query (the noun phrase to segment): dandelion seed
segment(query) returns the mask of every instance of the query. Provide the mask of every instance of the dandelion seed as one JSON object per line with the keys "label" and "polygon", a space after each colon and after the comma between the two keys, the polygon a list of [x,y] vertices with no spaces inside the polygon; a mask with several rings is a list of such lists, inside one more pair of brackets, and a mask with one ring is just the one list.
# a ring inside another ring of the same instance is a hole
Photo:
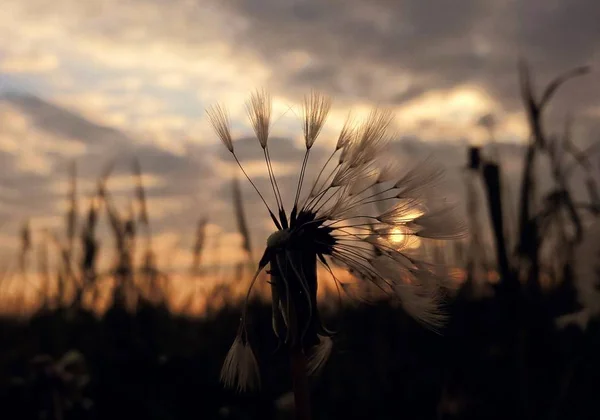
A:
{"label": "dandelion seed", "polygon": [[420,215],[407,224],[408,227],[415,229],[417,236],[433,239],[459,239],[466,234],[466,226],[456,216],[453,208],[443,208],[443,209]]}
{"label": "dandelion seed", "polygon": [[311,95],[304,98],[304,104],[303,108],[304,120],[303,128],[305,139],[306,148],[310,149],[316,140],[322,128],[330,109],[331,105],[330,99],[317,93],[312,93]]}
{"label": "dandelion seed", "polygon": [[313,347],[312,352],[308,360],[307,366],[309,375],[315,374],[319,372],[327,361],[332,351],[333,345],[333,341],[331,337],[325,336],[319,336],[319,344]]}
{"label": "dandelion seed", "polygon": [[242,334],[238,334],[227,355],[221,371],[220,378],[224,385],[230,388],[236,388],[240,391],[252,390],[260,387],[260,379],[258,365],[253,352],[249,344],[243,340]]}
{"label": "dandelion seed", "polygon": [[349,113],[347,118],[338,137],[336,145],[335,152],[343,148],[352,140],[355,130],[354,126],[354,122],[352,118],[351,113]]}
{"label": "dandelion seed", "polygon": [[[349,116],[340,134],[335,149],[317,176],[312,188],[303,201],[299,201],[309,152],[321,130],[330,107],[330,101],[315,93],[305,98],[303,128],[307,149],[300,173],[296,197],[290,215],[286,215],[267,152],[268,131],[270,118],[270,98],[265,92],[253,94],[247,105],[249,118],[265,154],[274,195],[278,203],[279,220],[269,211],[277,229],[270,237],[247,295],[259,274],[268,264],[271,276],[272,320],[273,329],[281,344],[289,350],[294,363],[301,360],[307,373],[316,373],[324,366],[332,351],[332,332],[322,325],[317,299],[317,264],[322,264],[333,277],[336,285],[346,292],[361,289],[337,281],[333,267],[341,267],[354,276],[359,284],[398,301],[408,314],[431,329],[438,330],[443,324],[445,317],[441,307],[441,291],[446,281],[431,265],[418,258],[421,242],[432,238],[437,240],[454,239],[463,233],[462,225],[445,208],[429,201],[431,189],[443,172],[428,160],[402,173],[399,165],[381,157],[389,139],[388,130],[392,122],[392,114],[387,110],[374,109],[362,124],[355,127]],[[223,366],[222,379],[225,384],[245,389],[259,373],[246,336],[238,334]],[[246,299],[240,330],[246,332]],[[325,170],[336,154],[341,155],[333,169]],[[218,136],[223,139],[220,128],[225,124],[213,124]],[[297,363],[291,371],[297,372]],[[309,355],[307,363],[304,355]]]}
{"label": "dandelion seed", "polygon": [[272,107],[271,98],[269,94],[263,90],[264,91],[257,91],[251,95],[250,99],[247,101],[246,106],[247,113],[260,144],[263,149],[267,147],[270,125]]}
{"label": "dandelion seed", "polygon": [[231,137],[230,122],[229,116],[225,108],[217,104],[210,107],[206,110],[210,122],[217,135],[229,151],[232,153],[234,152],[233,142]]}

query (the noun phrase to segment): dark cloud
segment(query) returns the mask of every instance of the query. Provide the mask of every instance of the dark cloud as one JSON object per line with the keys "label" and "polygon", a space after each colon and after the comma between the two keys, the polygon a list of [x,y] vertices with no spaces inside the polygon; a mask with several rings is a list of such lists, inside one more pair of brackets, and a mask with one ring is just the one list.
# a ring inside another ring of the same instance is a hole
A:
{"label": "dark cloud", "polygon": [[[221,3],[222,7],[247,21],[247,28],[238,34],[235,44],[255,51],[275,68],[282,65],[281,57],[290,51],[300,50],[311,54],[307,66],[291,71],[274,71],[273,82],[288,90],[304,91],[309,87],[317,87],[336,94],[361,96],[365,99],[400,103],[432,89],[448,88],[466,82],[480,84],[511,110],[518,106],[517,62],[520,56],[530,61],[539,80],[543,81],[572,67],[587,64],[600,66],[600,9],[594,0],[552,2],[533,0],[515,2],[464,0],[448,2],[434,2],[414,0],[343,0],[321,1],[303,0],[282,2],[277,0],[235,0]],[[600,95],[600,79],[596,74],[561,98],[565,109],[582,109],[597,102]],[[409,86],[394,83],[391,76],[404,74],[415,76]],[[383,76],[379,70],[387,70]]]}
{"label": "dark cloud", "polygon": [[17,107],[31,118],[35,126],[44,131],[61,137],[67,139],[81,142],[90,147],[98,146],[103,147],[109,142],[126,145],[131,142],[124,134],[112,128],[93,123],[66,109],[55,105],[35,96],[30,95],[8,94],[4,97],[5,101]]}

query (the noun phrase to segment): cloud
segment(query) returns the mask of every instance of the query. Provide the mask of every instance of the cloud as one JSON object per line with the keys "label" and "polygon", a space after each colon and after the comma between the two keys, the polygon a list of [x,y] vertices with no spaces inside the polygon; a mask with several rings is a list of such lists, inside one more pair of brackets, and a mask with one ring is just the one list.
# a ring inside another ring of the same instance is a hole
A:
{"label": "cloud", "polygon": [[0,103],[0,123],[2,127],[0,133],[0,152],[12,157],[14,168],[22,172],[29,172],[47,175],[52,172],[52,159],[71,158],[83,155],[85,151],[85,146],[79,142],[37,130],[33,127],[29,117],[11,103]]}
{"label": "cloud", "polygon": [[[533,65],[537,80],[542,81],[572,67],[584,64],[600,65],[600,40],[597,23],[600,13],[593,0],[553,3],[537,1],[519,2],[484,2],[468,0],[432,4],[415,0],[376,0],[369,2],[353,0],[279,2],[275,0],[250,1],[238,0],[220,3],[222,8],[245,22],[245,27],[236,34],[235,41],[240,48],[255,51],[268,66],[279,69],[272,74],[271,82],[279,89],[299,93],[314,86],[349,100],[370,102],[374,101],[401,105],[427,95],[441,96],[459,86],[468,85],[486,92],[496,106],[510,113],[520,110],[516,70],[518,57],[527,58]],[[570,88],[560,97],[562,110],[582,111],[592,104],[597,104],[600,96],[600,80],[597,73]],[[302,66],[288,65],[285,58],[289,51],[306,57]],[[432,108],[444,113],[446,108],[443,101],[437,101]],[[465,104],[466,111],[480,111],[477,107]]]}
{"label": "cloud", "polygon": [[[529,58],[540,82],[570,67],[585,63],[598,64],[597,12],[592,0],[549,6],[543,2],[485,2],[465,0],[435,5],[435,14],[430,5],[414,0],[364,2],[356,0],[321,2],[309,0],[282,2],[272,0],[215,2],[176,0],[171,2],[130,0],[124,2],[93,0],[83,3],[72,0],[57,0],[49,10],[41,0],[16,1],[7,2],[2,39],[19,39],[20,50],[40,50],[61,58],[61,73],[73,79],[78,88],[63,92],[52,92],[52,98],[61,97],[72,107],[92,119],[146,137],[150,132],[162,139],[186,133],[203,142],[210,133],[202,111],[206,105],[217,102],[229,105],[237,127],[245,117],[243,102],[252,88],[266,86],[274,93],[276,109],[298,104],[309,88],[317,88],[335,97],[334,112],[341,121],[350,108],[361,109],[376,103],[392,107],[398,115],[397,128],[405,135],[418,135],[430,140],[463,139],[481,142],[482,134],[473,129],[481,115],[492,113],[498,116],[497,138],[514,141],[523,138],[523,125],[516,123],[520,114],[516,67],[518,57]],[[567,113],[585,113],[598,104],[600,84],[597,73],[563,91],[550,122]],[[278,135],[292,137],[290,125],[285,123]],[[49,90],[60,89],[49,77],[43,81]],[[0,48],[10,52],[7,43]]]}
{"label": "cloud", "polygon": [[530,57],[544,77],[590,60],[597,63],[598,44],[597,13],[593,0],[577,0],[568,3],[554,4],[539,1],[517,2],[486,2],[467,0],[432,5],[414,0],[389,1],[334,0],[326,2],[309,0],[281,2],[275,0],[212,2],[177,0],[171,2],[130,0],[125,2],[91,0],[84,4],[71,0],[55,1],[50,11],[41,0],[15,1],[7,2],[7,27],[32,41],[59,40],[73,51],[93,60],[95,65],[161,74],[155,80],[168,78],[174,86],[197,76],[205,81],[206,95],[213,89],[224,90],[267,82],[293,96],[313,85],[349,98],[400,103],[430,90],[446,89],[460,84],[477,82],[505,102],[516,93],[515,69],[517,56]]}
{"label": "cloud", "polygon": [[45,53],[22,53],[20,54],[14,54],[1,60],[0,61],[0,71],[8,73],[42,73],[52,71],[58,69],[60,63],[58,58],[56,55]]}

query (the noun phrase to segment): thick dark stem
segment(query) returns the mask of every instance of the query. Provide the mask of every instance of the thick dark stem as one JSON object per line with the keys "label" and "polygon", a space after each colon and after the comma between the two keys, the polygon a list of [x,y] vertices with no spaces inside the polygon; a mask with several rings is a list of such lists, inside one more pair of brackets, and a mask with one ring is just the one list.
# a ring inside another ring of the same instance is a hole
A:
{"label": "thick dark stem", "polygon": [[521,188],[519,227],[519,231],[518,254],[528,262],[528,267],[527,290],[533,294],[537,294],[539,287],[539,261],[538,224],[536,220],[531,217],[535,186],[535,182],[533,177],[535,157],[537,152],[537,143],[534,142],[529,146],[527,151]]}
{"label": "thick dark stem", "polygon": [[301,348],[296,346],[290,350],[290,364],[293,387],[295,407],[295,416],[296,420],[311,420],[310,405],[310,396],[307,371],[307,364],[305,355]]}
{"label": "thick dark stem", "polygon": [[[288,349],[290,361],[290,369],[295,403],[296,419],[301,420],[310,420],[310,407],[307,363],[305,351],[319,342],[318,331],[320,325],[317,308],[317,292],[316,253],[311,248],[311,244],[302,240],[302,236],[289,238],[284,246],[276,249],[269,256],[273,305],[273,327],[281,343]],[[268,241],[277,242],[278,236]]]}
{"label": "thick dark stem", "polygon": [[489,209],[494,235],[496,247],[497,261],[502,279],[503,284],[513,291],[519,288],[518,280],[512,274],[506,248],[506,242],[504,234],[504,224],[502,207],[500,174],[498,165],[492,163],[488,163],[484,166],[483,175],[486,187]]}

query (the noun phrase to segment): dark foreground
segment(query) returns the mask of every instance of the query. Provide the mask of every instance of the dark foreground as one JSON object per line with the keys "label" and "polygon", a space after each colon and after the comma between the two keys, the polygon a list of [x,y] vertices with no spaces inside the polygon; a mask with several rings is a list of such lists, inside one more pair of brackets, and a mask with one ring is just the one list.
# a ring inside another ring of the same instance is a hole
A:
{"label": "dark foreground", "polygon": [[[591,323],[585,333],[575,327],[556,329],[554,317],[571,306],[572,297],[564,287],[552,295],[521,303],[500,299],[470,300],[461,295],[449,305],[452,320],[441,335],[428,331],[388,304],[347,308],[336,314],[329,314],[330,323],[338,332],[334,352],[322,375],[312,381],[314,419],[595,419],[600,418],[600,409],[597,403],[600,378],[600,323]],[[133,315],[113,307],[101,320],[85,312],[57,311],[39,314],[29,321],[3,320],[0,329],[0,401],[3,419],[258,419],[285,418],[285,395],[291,388],[285,353],[278,351],[270,326],[270,308],[255,302],[253,309],[252,338],[255,342],[262,373],[262,388],[260,392],[240,394],[223,389],[218,380],[219,369],[237,328],[239,313],[235,308],[225,308],[199,321],[172,315],[163,308],[145,304]],[[78,350],[85,359],[64,366],[61,381],[51,376],[52,364],[70,350]],[[51,408],[61,402],[61,411]]]}

